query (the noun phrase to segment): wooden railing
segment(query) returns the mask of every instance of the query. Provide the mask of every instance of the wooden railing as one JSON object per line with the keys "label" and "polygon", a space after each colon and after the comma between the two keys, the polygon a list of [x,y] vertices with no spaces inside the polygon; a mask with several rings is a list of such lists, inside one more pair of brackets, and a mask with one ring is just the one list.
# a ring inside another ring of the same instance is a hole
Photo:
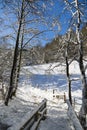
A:
{"label": "wooden railing", "polygon": [[7,130],[32,130],[30,129],[35,130],[37,130],[37,128],[41,120],[41,119],[45,119],[45,116],[43,115],[45,115],[47,111],[46,108],[47,101],[45,98],[39,105],[36,109],[35,107],[35,109],[30,115],[30,112],[28,113],[27,114],[21,121],[21,122],[18,123],[13,125],[13,126],[8,128]]}
{"label": "wooden railing", "polygon": [[68,114],[72,122],[75,129],[76,130],[83,130],[83,129],[78,119],[74,110],[69,101],[70,100],[66,100],[66,102],[68,106]]}

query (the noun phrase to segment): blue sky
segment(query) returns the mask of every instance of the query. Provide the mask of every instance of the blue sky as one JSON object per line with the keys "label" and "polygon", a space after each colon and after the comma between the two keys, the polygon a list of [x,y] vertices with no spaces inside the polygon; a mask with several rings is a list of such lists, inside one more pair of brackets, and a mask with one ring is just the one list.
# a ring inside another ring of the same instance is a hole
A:
{"label": "blue sky", "polygon": [[[40,38],[39,41],[42,42],[43,45],[49,42],[58,35],[63,35],[67,32],[69,25],[70,20],[71,18],[71,14],[68,12],[63,12],[65,5],[65,4],[61,2],[63,0],[54,0],[54,3],[52,7],[51,5],[51,7],[48,14],[49,14],[49,17],[46,13],[45,16],[46,16],[45,19],[49,21],[47,22],[51,24],[46,26],[45,26],[41,24],[37,24],[37,25],[40,31],[41,30],[48,30],[46,29],[51,30],[49,29],[57,30],[54,32],[50,31],[43,33],[43,35],[41,34],[39,38]],[[0,30],[2,33],[0,33],[0,36],[8,34],[13,31],[10,29],[6,29],[5,31],[5,27],[4,24],[2,24],[2,28]],[[55,25],[52,29],[50,25],[53,23],[53,20],[55,17],[56,21],[58,21],[59,24]],[[6,17],[3,17],[4,16],[1,10],[0,11],[0,16],[1,16],[4,18]],[[36,23],[35,25],[33,24],[29,26],[33,27],[31,26],[36,26]],[[5,24],[9,24],[6,20]],[[11,22],[12,20],[13,19],[14,21],[14,18],[12,18],[11,17]],[[13,43],[15,44],[14,41]]]}

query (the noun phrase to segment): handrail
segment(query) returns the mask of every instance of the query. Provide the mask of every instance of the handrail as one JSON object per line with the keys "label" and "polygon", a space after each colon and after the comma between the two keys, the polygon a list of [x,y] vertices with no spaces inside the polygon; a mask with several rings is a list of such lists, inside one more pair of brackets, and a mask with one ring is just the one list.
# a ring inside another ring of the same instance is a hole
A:
{"label": "handrail", "polygon": [[35,123],[36,123],[34,129],[32,130],[36,130],[38,125],[40,122],[40,121],[44,116],[45,113],[46,115],[46,109],[47,99],[45,99],[38,105],[40,106],[36,107],[36,108],[31,114],[30,112],[26,114],[24,118],[22,119],[20,123],[15,124],[7,129],[8,130],[30,130],[31,128],[34,124]]}
{"label": "handrail", "polygon": [[75,129],[76,130],[83,130],[83,129],[76,115],[74,110],[69,101],[70,100],[66,100],[66,102],[68,106],[68,114],[73,123],[73,125]]}

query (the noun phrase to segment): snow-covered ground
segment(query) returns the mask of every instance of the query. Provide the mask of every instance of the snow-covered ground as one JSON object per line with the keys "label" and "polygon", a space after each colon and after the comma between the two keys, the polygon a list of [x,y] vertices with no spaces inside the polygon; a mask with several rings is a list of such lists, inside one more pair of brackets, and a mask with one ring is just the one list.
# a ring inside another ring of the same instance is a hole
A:
{"label": "snow-covered ground", "polygon": [[[19,87],[17,93],[17,97],[10,101],[8,106],[5,106],[3,102],[4,101],[0,101],[0,124],[7,124],[2,128],[0,128],[0,130],[6,130],[6,128],[3,128],[5,127],[13,125],[15,123],[20,122],[20,121],[24,116],[27,112],[31,112],[45,97],[50,102],[48,102],[50,106],[54,105],[53,102],[57,105],[58,105],[58,99],[53,99],[53,88],[55,91],[55,93],[60,94],[64,94],[65,92],[68,98],[68,90],[66,78],[65,71],[65,66],[57,66],[60,64],[56,63],[53,63],[55,64],[50,64],[34,66],[24,67],[22,68],[21,73]],[[75,98],[77,103],[81,104],[81,85],[81,81],[79,80],[75,81],[77,82],[72,82],[72,94],[73,98]],[[70,72],[72,76],[72,78],[80,78],[80,71],[77,62],[73,62],[70,66]],[[76,111],[79,111],[80,105],[76,105]],[[66,105],[63,105],[63,110],[67,108]],[[49,107],[49,111],[51,111],[51,108],[53,107]],[[61,107],[61,103],[63,102],[60,102],[59,107]],[[57,106],[55,106],[55,108],[56,110]],[[60,130],[62,130],[61,128]],[[56,114],[55,115],[56,117]]]}

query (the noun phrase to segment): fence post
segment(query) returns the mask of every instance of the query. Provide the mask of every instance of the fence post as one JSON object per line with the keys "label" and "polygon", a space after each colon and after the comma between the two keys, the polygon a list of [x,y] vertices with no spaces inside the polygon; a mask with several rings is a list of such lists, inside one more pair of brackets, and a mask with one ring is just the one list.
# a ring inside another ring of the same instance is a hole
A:
{"label": "fence post", "polygon": [[66,94],[64,92],[64,103],[66,103]]}
{"label": "fence post", "polygon": [[[44,108],[48,107],[47,106],[47,100],[44,105]],[[41,119],[45,120],[46,118],[46,116],[42,116],[44,117]],[[44,114],[46,115],[47,114],[47,108]]]}

